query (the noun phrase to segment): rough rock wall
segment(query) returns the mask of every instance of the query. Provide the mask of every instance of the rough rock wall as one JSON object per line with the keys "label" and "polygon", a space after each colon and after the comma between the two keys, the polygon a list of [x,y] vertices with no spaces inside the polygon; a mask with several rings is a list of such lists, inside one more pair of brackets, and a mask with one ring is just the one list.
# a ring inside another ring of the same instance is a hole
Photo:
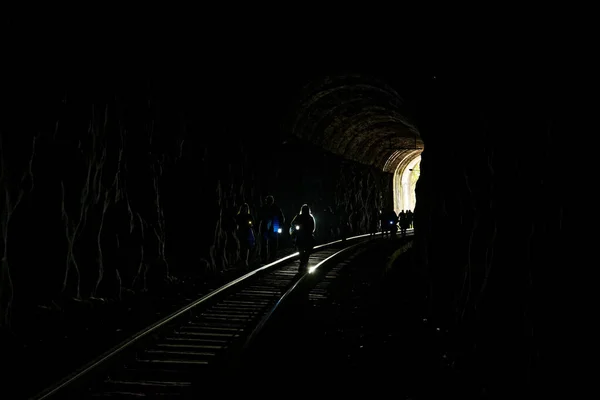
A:
{"label": "rough rock wall", "polygon": [[404,157],[411,152],[423,147],[417,130],[411,121],[405,102],[394,89],[384,82],[371,76],[360,74],[343,74],[327,76],[314,80],[305,86],[301,93],[293,115],[290,119],[290,129],[292,134],[309,141],[336,154],[342,155],[347,159],[375,166],[388,172],[394,172]]}
{"label": "rough rock wall", "polygon": [[550,327],[550,316],[555,315],[558,287],[553,290],[546,286],[556,265],[568,266],[564,222],[566,194],[562,188],[568,173],[561,162],[562,136],[571,128],[554,108],[549,91],[558,90],[549,82],[534,82],[531,78],[508,76],[502,82],[483,79],[468,87],[465,82],[434,82],[422,100],[418,124],[425,146],[422,156],[420,179],[417,184],[417,202],[415,220],[416,246],[419,252],[419,264],[428,281],[431,315],[435,324],[461,340],[462,352],[471,356],[488,390],[514,395],[526,384],[545,377],[541,369],[552,352],[544,346]]}
{"label": "rough rock wall", "polygon": [[255,215],[265,195],[272,193],[290,221],[305,201],[316,207],[346,205],[355,209],[378,206],[389,193],[391,177],[370,168],[350,162],[298,142],[282,144],[278,137],[247,126],[257,122],[243,115],[226,118],[229,111],[223,104],[202,110],[184,104],[167,90],[152,90],[142,87],[126,92],[94,87],[64,93],[54,88],[44,96],[25,93],[14,102],[2,123],[1,148],[2,269],[0,288],[1,323],[10,321],[10,310],[22,310],[62,298],[120,297],[123,290],[156,290],[179,274],[206,274],[236,265],[239,245],[233,233],[232,218],[242,202],[248,202]]}
{"label": "rough rock wall", "polygon": [[353,228],[356,233],[367,233],[372,210],[393,204],[392,191],[392,174],[383,172],[374,167],[343,159],[341,156],[326,152],[315,146],[295,139],[291,139],[283,146],[281,155],[282,160],[279,164],[283,166],[278,174],[279,182],[286,182],[284,186],[279,186],[277,190],[282,201],[284,212],[291,217],[298,213],[303,203],[309,204],[316,216],[326,207],[330,206],[337,215],[344,211],[351,219],[353,224]]}

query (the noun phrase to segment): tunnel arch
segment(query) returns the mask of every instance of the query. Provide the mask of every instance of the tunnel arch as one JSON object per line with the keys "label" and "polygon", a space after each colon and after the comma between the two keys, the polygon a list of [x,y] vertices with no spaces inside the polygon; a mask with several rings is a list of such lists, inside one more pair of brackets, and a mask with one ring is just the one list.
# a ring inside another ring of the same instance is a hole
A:
{"label": "tunnel arch", "polygon": [[334,76],[328,76],[315,80],[304,86],[295,110],[290,129],[291,135],[309,142],[344,158],[368,165],[392,174],[396,173],[399,165],[422,151],[423,145],[418,131],[407,112],[404,101],[395,89],[380,79],[359,74],[345,74]]}
{"label": "tunnel arch", "polygon": [[312,81],[304,87],[295,106],[290,129],[292,137],[306,141],[347,159],[372,166],[391,175],[391,195],[381,206],[389,205],[397,212],[403,209],[414,209],[415,201],[414,186],[408,182],[410,170],[419,163],[423,145],[420,135],[406,108],[405,103],[396,90],[382,80],[369,76],[358,74],[344,74],[346,75],[328,76]]}

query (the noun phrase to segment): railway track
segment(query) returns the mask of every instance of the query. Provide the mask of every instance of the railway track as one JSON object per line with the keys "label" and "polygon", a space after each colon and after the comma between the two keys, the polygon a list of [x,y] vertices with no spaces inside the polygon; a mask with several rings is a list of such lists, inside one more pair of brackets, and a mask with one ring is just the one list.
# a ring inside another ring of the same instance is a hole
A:
{"label": "railway track", "polygon": [[243,350],[249,347],[270,318],[291,293],[318,268],[344,252],[369,241],[369,235],[362,235],[317,246],[310,258],[308,271],[302,273],[298,271],[297,252],[253,271],[215,290],[135,335],[70,376],[31,399],[38,400],[73,398],[97,399],[102,398],[189,398],[192,394],[198,377],[214,377],[229,366]]}

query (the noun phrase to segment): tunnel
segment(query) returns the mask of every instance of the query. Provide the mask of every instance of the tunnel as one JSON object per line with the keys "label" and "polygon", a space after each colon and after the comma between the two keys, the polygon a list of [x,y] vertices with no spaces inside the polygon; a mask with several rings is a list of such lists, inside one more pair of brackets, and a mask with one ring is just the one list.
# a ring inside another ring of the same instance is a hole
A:
{"label": "tunnel", "polygon": [[415,212],[414,254],[410,268],[421,277],[425,308],[436,325],[475,346],[476,368],[494,370],[485,376],[491,388],[537,382],[548,372],[541,360],[547,354],[537,335],[548,325],[552,300],[543,286],[550,264],[565,262],[564,191],[557,186],[566,174],[562,159],[563,135],[571,129],[551,100],[558,84],[548,77],[520,71],[472,72],[472,68],[429,68],[408,76],[388,59],[385,72],[377,74],[377,67],[307,68],[298,73],[271,65],[249,65],[242,74],[224,70],[231,64],[179,64],[165,72],[127,69],[116,76],[99,73],[59,80],[40,75],[17,79],[14,89],[4,93],[7,104],[1,132],[2,271],[0,297],[1,327],[26,325],[27,316],[33,313],[46,321],[61,314],[120,302],[139,293],[163,291],[187,275],[217,275],[239,263],[239,245],[231,236],[231,217],[244,202],[257,211],[267,195],[273,195],[289,221],[306,202],[317,215],[327,207],[353,215],[355,233],[367,233],[371,211],[384,207]]}
{"label": "tunnel", "polygon": [[379,170],[393,174],[393,201],[385,207],[392,205],[396,213],[403,209],[415,209],[414,184],[409,184],[410,177],[406,174],[416,166],[423,147],[418,131],[403,108],[405,102],[395,90],[383,81],[360,75],[346,75],[326,78],[306,87],[291,129],[291,134],[315,144],[328,151],[359,163],[373,166]]}

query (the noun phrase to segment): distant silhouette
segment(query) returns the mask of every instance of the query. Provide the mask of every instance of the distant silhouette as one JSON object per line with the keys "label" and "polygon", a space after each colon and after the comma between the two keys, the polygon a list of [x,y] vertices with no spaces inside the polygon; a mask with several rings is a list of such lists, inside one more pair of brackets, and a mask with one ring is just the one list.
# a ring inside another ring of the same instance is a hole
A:
{"label": "distant silhouette", "polygon": [[240,257],[244,263],[247,268],[249,264],[249,257],[250,251],[254,248],[255,244],[254,223],[254,219],[250,213],[248,204],[246,203],[241,205],[236,217],[237,229],[237,236],[240,243]]}
{"label": "distant silhouette", "polygon": [[413,225],[414,215],[412,211],[413,210],[408,210],[406,215],[407,215],[408,228],[413,228]]}
{"label": "distant silhouette", "polygon": [[403,210],[400,214],[400,229],[402,236],[406,236],[406,232],[407,230],[410,226],[412,222],[412,212],[410,215],[410,210],[406,212]]}
{"label": "distant silhouette", "polygon": [[406,235],[406,231],[408,227],[408,225],[407,220],[408,222],[407,216],[404,209],[399,214],[398,216],[400,228],[401,235],[404,236]]}
{"label": "distant silhouette", "polygon": [[316,226],[314,218],[310,212],[310,207],[306,204],[304,204],[301,209],[299,214],[296,215],[292,221],[290,230],[295,240],[296,246],[300,254],[300,262],[299,271],[307,267],[309,256],[313,249],[315,241],[314,234]]}
{"label": "distant silhouette", "polygon": [[271,262],[276,259],[279,243],[279,236],[283,230],[285,219],[282,210],[274,201],[274,197],[270,195],[266,197],[266,205],[262,208],[260,218],[260,225],[259,229],[262,237],[261,250],[261,257],[263,262]]}
{"label": "distant silhouette", "polygon": [[393,237],[396,233],[398,228],[398,218],[396,214],[393,209],[389,208],[382,211],[382,219],[381,217],[382,231],[383,235],[389,234]]}

